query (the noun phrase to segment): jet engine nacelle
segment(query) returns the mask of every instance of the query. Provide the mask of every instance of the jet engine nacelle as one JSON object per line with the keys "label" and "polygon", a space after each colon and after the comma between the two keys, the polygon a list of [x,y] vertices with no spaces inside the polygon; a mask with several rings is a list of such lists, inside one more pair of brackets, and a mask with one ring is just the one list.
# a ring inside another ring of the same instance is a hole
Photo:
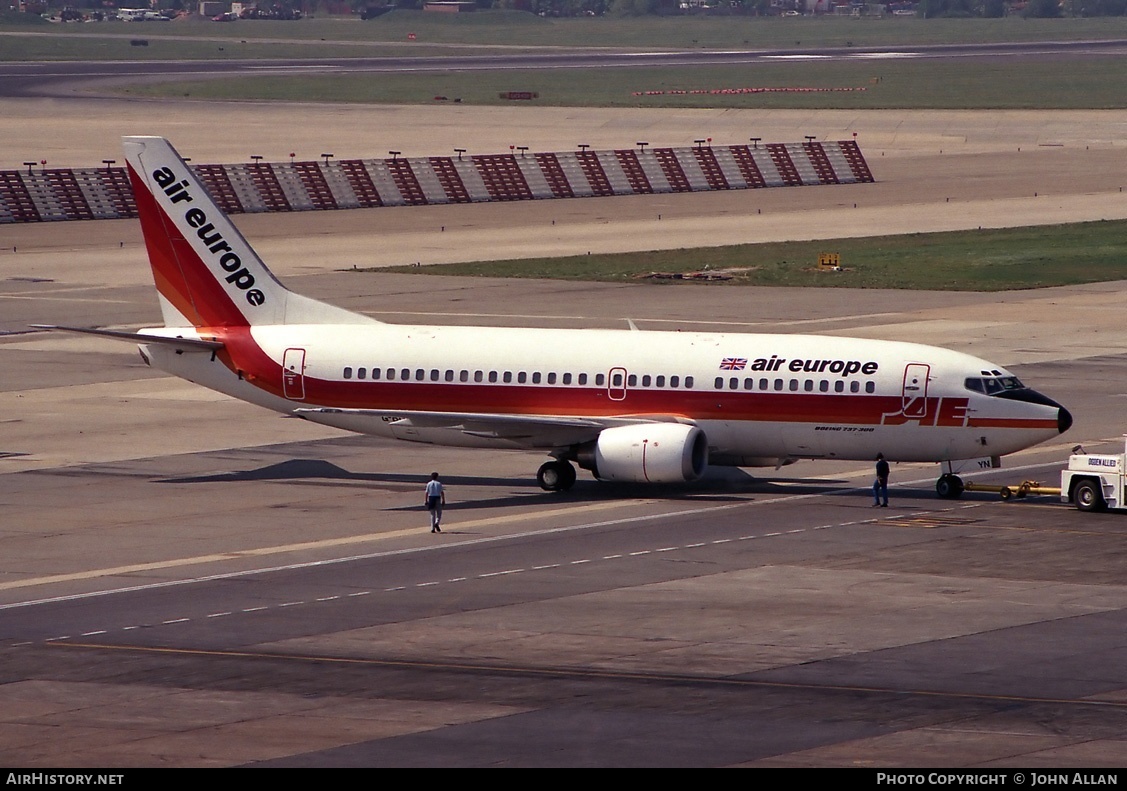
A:
{"label": "jet engine nacelle", "polygon": [[591,464],[582,464],[587,459],[581,459],[581,465],[590,468],[600,480],[644,483],[681,482],[696,480],[702,476],[708,464],[708,444],[704,432],[698,427],[673,423],[653,423],[618,427],[603,430],[594,444]]}

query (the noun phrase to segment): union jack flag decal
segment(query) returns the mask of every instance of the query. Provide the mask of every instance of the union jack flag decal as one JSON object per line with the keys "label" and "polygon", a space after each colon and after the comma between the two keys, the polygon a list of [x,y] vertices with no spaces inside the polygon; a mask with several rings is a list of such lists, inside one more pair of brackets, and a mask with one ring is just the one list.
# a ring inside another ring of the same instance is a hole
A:
{"label": "union jack flag decal", "polygon": [[727,357],[722,359],[719,368],[722,370],[744,370],[747,364],[747,358]]}

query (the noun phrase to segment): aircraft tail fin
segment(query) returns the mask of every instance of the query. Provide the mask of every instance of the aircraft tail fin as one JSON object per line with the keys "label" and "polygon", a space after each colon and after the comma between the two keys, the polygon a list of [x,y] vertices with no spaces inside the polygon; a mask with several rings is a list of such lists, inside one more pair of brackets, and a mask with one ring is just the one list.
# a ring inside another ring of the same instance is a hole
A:
{"label": "aircraft tail fin", "polygon": [[343,324],[376,323],[374,319],[296,294],[285,287],[271,272],[168,141],[160,137],[132,136],[122,139],[142,229],[166,326],[212,327],[281,324]]}

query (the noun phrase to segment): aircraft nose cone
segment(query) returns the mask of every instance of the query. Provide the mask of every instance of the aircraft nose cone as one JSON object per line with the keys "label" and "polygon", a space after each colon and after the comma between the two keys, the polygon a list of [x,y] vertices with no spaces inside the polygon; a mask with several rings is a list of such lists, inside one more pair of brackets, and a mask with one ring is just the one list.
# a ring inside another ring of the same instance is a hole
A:
{"label": "aircraft nose cone", "polygon": [[1059,433],[1063,433],[1069,429],[1073,424],[1073,420],[1072,416],[1068,410],[1062,407],[1060,407],[1058,411],[1058,427]]}

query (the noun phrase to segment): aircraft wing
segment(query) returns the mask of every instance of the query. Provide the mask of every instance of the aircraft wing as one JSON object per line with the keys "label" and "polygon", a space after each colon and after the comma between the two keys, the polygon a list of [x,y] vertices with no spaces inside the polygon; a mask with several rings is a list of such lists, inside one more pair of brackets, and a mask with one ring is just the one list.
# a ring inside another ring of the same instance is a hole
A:
{"label": "aircraft wing", "polygon": [[602,417],[568,417],[544,415],[528,415],[333,408],[298,408],[294,413],[315,422],[367,433],[375,433],[373,423],[380,423],[390,429],[393,435],[405,440],[434,441],[426,436],[434,431],[454,432],[473,439],[504,441],[523,448],[552,448],[577,444],[594,440],[602,430],[612,427],[657,422],[680,422],[676,417],[648,416],[606,418]]}

